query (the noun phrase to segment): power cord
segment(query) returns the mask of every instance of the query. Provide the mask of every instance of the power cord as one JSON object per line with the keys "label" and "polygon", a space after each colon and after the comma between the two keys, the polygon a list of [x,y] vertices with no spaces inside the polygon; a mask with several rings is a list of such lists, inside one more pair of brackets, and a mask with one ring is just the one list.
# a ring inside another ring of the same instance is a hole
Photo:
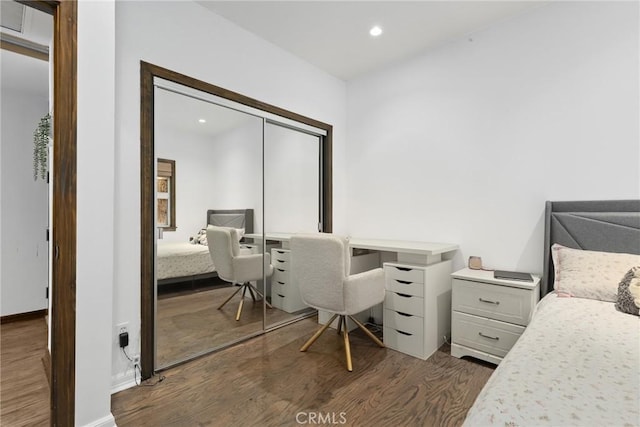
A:
{"label": "power cord", "polygon": [[[149,387],[157,385],[165,379],[165,376],[161,375],[159,376],[158,380],[152,383],[142,383],[141,379],[142,377],[141,368],[138,362],[130,357],[127,353],[124,347],[121,347],[123,353],[128,360],[133,363],[134,367],[134,380],[137,386],[145,386]],[[140,382],[138,379],[138,373],[140,376]],[[155,374],[152,375],[155,376]]]}

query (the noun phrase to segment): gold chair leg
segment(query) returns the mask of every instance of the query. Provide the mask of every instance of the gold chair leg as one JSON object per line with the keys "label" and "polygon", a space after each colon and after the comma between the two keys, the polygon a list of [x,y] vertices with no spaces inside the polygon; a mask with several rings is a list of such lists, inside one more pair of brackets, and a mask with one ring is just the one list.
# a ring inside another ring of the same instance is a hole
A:
{"label": "gold chair leg", "polygon": [[385,348],[386,347],[382,341],[381,341],[370,331],[359,321],[355,318],[349,315],[348,317],[353,321],[354,321],[359,328],[364,332],[379,346],[383,348]]}
{"label": "gold chair leg", "polygon": [[348,329],[345,324],[345,327],[343,331],[344,341],[345,350],[347,366],[347,369],[350,373],[352,370],[352,363],[351,356],[349,339],[348,334]]}
{"label": "gold chair leg", "polygon": [[223,302],[218,308],[220,310],[226,304],[239,292],[244,288],[240,287],[237,290]]}
{"label": "gold chair leg", "polygon": [[239,321],[241,314],[243,306],[247,288],[244,284],[243,286],[243,290],[242,295],[238,308],[236,318],[236,319],[234,320]]}
{"label": "gold chair leg", "polygon": [[307,350],[317,339],[330,325],[335,319],[338,315],[339,314],[334,314],[331,319],[316,332],[300,349],[301,353]]}

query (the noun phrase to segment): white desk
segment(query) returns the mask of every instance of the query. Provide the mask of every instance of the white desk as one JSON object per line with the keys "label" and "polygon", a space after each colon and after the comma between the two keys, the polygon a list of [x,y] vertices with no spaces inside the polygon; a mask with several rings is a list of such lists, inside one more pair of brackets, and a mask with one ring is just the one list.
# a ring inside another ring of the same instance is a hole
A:
{"label": "white desk", "polygon": [[[377,239],[371,239],[351,237],[349,243],[351,249],[366,249],[375,251],[396,253],[398,262],[429,265],[441,261],[444,254],[456,251],[459,247],[457,244],[409,241]],[[288,248],[291,237],[294,233],[275,233],[268,232],[264,236],[267,240],[278,241],[282,243],[283,248]],[[250,238],[257,242],[263,239],[263,234],[254,233],[245,235],[246,238]]]}
{"label": "white desk", "polygon": [[[425,360],[444,343],[444,336],[451,333],[451,257],[443,260],[443,255],[451,253],[459,249],[457,244],[359,238],[353,237],[348,240],[352,251],[351,274],[357,273],[382,266],[385,272],[385,302],[356,316],[365,323],[372,316],[377,323],[383,323],[384,341],[387,347]],[[278,242],[287,253],[292,233],[245,234],[259,244],[263,244],[263,239]],[[318,310],[318,321],[322,324],[329,320],[331,314]],[[355,249],[365,249],[373,252],[358,253]],[[355,326],[349,320],[346,326],[352,330]]]}

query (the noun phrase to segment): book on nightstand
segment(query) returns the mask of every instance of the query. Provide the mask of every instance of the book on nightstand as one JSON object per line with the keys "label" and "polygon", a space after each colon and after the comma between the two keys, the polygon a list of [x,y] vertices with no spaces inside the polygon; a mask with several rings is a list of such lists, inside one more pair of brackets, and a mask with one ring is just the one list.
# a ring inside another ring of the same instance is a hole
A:
{"label": "book on nightstand", "polygon": [[526,281],[533,282],[533,278],[532,278],[531,274],[527,273],[508,271],[494,270],[494,278],[499,279]]}

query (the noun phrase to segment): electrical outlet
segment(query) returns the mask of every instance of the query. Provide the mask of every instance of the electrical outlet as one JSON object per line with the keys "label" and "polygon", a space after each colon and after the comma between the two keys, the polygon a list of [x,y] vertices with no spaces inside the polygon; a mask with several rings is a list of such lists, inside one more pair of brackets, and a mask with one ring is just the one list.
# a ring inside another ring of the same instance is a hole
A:
{"label": "electrical outlet", "polygon": [[133,364],[135,365],[139,365],[140,361],[140,357],[139,355],[135,355],[131,358],[133,359]]}
{"label": "electrical outlet", "polygon": [[128,333],[129,326],[129,322],[124,322],[116,325],[115,334],[115,340],[118,341],[121,333],[126,332]]}

